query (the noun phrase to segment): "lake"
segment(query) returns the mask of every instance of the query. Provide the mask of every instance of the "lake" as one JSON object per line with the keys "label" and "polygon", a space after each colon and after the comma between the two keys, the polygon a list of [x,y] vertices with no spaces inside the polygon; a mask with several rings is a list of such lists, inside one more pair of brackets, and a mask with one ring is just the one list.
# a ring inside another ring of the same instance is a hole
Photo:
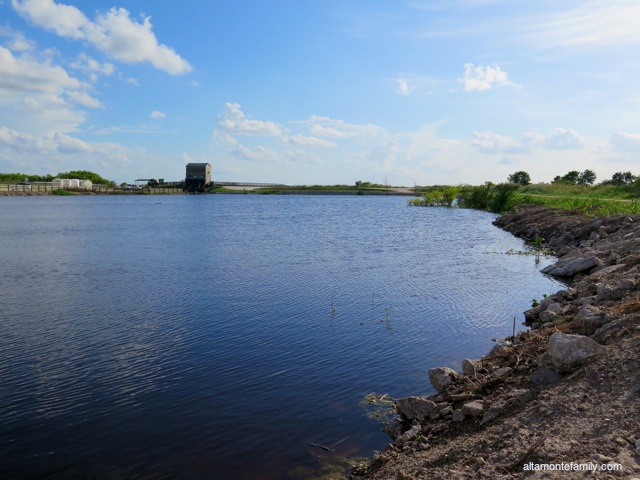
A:
{"label": "lake", "polygon": [[[0,306],[0,478],[312,479],[350,457],[369,456],[390,441],[361,405],[365,394],[375,392],[393,397],[433,394],[427,372],[438,365],[458,368],[463,357],[476,358],[488,352],[497,337],[510,336],[515,315],[519,326],[533,299],[556,291],[563,286],[538,272],[552,260],[506,253],[524,249],[523,242],[491,225],[494,214],[460,209],[407,207],[404,197],[208,195],[194,196],[1,197]],[[336,452],[326,452],[312,443],[331,447]]]}

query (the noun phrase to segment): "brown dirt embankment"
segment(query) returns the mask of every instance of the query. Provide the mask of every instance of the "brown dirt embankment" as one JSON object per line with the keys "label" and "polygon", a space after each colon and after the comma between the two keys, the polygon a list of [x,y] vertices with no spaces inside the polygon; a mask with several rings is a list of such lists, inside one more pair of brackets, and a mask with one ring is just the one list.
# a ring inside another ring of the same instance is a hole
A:
{"label": "brown dirt embankment", "polygon": [[534,244],[541,244],[554,252],[559,261],[543,270],[548,274],[566,278],[568,287],[543,300],[524,315],[531,330],[504,340],[482,359],[463,360],[460,373],[444,368],[433,369],[429,376],[437,394],[430,397],[410,397],[394,401],[401,420],[388,431],[393,440],[383,452],[377,452],[370,462],[355,466],[351,479],[387,480],[434,479],[505,479],[528,478],[562,479],[603,478],[640,479],[640,215],[587,217],[541,206],[523,206],[519,211],[497,218],[496,225]]}

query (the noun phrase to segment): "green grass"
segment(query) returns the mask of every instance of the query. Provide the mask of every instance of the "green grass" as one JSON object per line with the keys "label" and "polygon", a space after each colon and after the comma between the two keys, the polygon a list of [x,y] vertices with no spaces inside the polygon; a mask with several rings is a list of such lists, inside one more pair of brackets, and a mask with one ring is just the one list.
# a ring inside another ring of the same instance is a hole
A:
{"label": "green grass", "polygon": [[520,187],[520,192],[524,194],[570,197],[579,197],[603,199],[623,199],[630,200],[640,198],[640,185],[631,184],[623,186],[605,185],[586,186],[562,184],[534,184],[523,187]]}
{"label": "green grass", "polygon": [[449,188],[456,188],[460,191],[457,204],[461,207],[486,210],[498,213],[508,212],[521,203],[535,203],[569,211],[575,211],[589,216],[617,214],[640,214],[640,183],[620,186],[610,185],[583,186],[579,185],[557,184],[537,184],[525,186],[517,186],[513,184],[493,184],[489,183],[479,186],[446,187],[442,186],[419,190],[428,192],[422,194],[422,198],[415,198],[408,201],[409,205],[423,206],[428,205],[441,205],[445,202],[432,201],[437,192],[442,192]]}
{"label": "green grass", "polygon": [[589,216],[619,214],[640,214],[640,201],[636,200],[627,201],[614,199],[610,200],[593,197],[556,197],[540,196],[522,195],[518,197],[518,203],[534,203],[546,205],[550,207],[571,211],[575,211]]}

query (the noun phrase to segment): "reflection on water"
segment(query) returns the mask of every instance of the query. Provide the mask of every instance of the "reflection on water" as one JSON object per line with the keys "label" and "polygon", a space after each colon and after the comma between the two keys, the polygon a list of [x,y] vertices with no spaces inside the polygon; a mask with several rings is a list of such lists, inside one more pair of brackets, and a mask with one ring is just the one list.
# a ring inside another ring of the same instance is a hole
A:
{"label": "reflection on water", "polygon": [[535,262],[532,257],[491,253],[523,249],[522,242],[491,226],[492,214],[455,209],[407,208],[404,198],[391,197],[235,196],[3,198],[0,297],[0,439],[0,476],[28,478],[194,478],[241,479],[306,478],[346,466],[350,457],[368,456],[388,441],[358,404],[372,390],[395,397],[432,393],[426,372],[436,365],[458,366],[462,357],[480,356],[491,347],[491,338],[510,335],[513,318],[529,307],[532,299],[557,290],[559,285],[538,273],[549,261]]}

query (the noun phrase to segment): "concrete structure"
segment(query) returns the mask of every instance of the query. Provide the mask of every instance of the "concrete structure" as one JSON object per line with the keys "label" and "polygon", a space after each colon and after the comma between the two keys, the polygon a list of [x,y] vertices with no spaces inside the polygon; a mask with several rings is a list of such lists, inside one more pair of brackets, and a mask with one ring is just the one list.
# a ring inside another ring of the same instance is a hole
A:
{"label": "concrete structure", "polygon": [[204,192],[206,187],[211,183],[212,166],[208,163],[188,163],[186,167],[185,190],[192,192]]}
{"label": "concrete structure", "polygon": [[92,183],[90,180],[68,179],[63,179],[55,178],[52,182],[52,186],[54,190],[59,189],[75,189],[92,190]]}

